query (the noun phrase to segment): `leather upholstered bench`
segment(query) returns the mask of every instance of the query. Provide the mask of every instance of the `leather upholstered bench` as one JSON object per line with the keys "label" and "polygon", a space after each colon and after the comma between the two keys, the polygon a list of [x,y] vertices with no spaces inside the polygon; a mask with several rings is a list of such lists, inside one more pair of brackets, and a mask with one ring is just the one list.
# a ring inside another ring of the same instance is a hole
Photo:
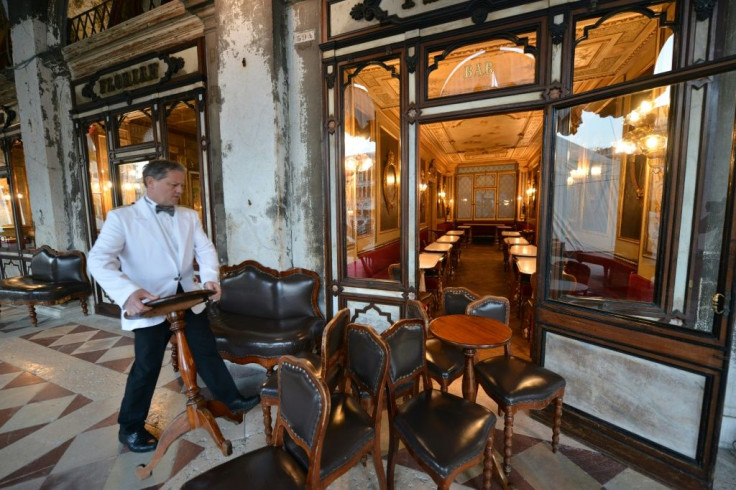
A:
{"label": "leather upholstered bench", "polygon": [[52,305],[65,303],[73,299],[79,299],[84,314],[88,315],[87,298],[92,292],[91,285],[86,272],[86,257],[83,252],[74,250],[63,252],[59,252],[48,246],[43,246],[35,252],[30,264],[31,274],[18,276],[0,280],[0,301],[14,305],[27,305],[32,325],[37,328],[37,318],[34,305]]}
{"label": "leather upholstered bench", "polygon": [[320,284],[319,276],[314,271],[298,268],[281,271],[268,268],[255,261],[250,260],[234,266],[221,267],[220,278],[222,293],[220,301],[209,308],[211,328],[215,337],[218,350],[223,358],[239,364],[258,363],[271,372],[282,355],[293,354],[313,350],[315,345],[320,345],[322,332],[326,323],[317,303]]}

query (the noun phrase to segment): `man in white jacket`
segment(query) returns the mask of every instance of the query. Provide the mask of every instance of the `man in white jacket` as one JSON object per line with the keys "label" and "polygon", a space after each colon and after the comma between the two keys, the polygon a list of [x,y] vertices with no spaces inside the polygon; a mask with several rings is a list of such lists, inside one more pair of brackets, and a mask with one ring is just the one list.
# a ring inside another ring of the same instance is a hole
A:
{"label": "man in white jacket", "polygon": [[[120,441],[136,453],[154,450],[158,441],[144,427],[167,345],[171,334],[169,323],[164,316],[149,318],[129,318],[149,310],[145,303],[157,298],[202,288],[195,280],[193,264],[196,258],[202,285],[216,292],[210,299],[217,301],[220,295],[218,256],[214,246],[204,232],[197,213],[191,209],[177,205],[184,188],[186,169],[178,163],[165,160],[153,160],[144,167],[142,175],[147,194],[132,205],[115,209],[108,214],[101,232],[89,253],[89,270],[99,284],[116,303],[121,305],[122,329],[134,331],[135,359],[128,377],[118,419]],[[185,332],[198,372],[215,398],[223,402],[234,412],[244,413],[259,402],[258,395],[245,398],[240,394],[223,360],[218,354],[204,306],[200,304],[187,311]]]}

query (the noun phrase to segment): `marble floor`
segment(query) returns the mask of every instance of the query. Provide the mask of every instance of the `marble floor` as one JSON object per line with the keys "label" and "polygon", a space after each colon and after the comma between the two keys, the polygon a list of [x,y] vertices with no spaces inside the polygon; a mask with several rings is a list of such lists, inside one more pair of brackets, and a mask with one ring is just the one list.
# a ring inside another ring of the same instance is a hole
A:
{"label": "marble floor", "polygon": [[[98,489],[178,488],[191,477],[227,459],[214,445],[206,432],[200,429],[187,433],[173,444],[148,479],[141,481],[135,475],[135,468],[150,461],[151,454],[133,454],[118,443],[116,418],[127,372],[132,362],[132,338],[130,333],[122,332],[116,320],[96,315],[83,316],[76,302],[59,308],[39,308],[39,326],[33,329],[24,307],[2,307],[0,314],[0,488],[25,489],[77,488]],[[515,426],[512,481],[517,489],[661,489],[666,487],[564,435],[558,453],[551,453],[549,442],[551,430],[521,413]],[[162,369],[148,422],[150,431],[158,435],[184,407],[185,397],[177,374],[172,371],[168,356]],[[217,419],[225,437],[231,441],[235,455],[263,446],[265,442],[261,410],[259,405],[247,415],[243,425]],[[428,489],[436,486],[403,451],[397,471],[396,488]],[[331,485],[332,489],[378,489],[371,465],[359,465]],[[256,389],[265,373],[257,366],[230,366],[243,393]],[[736,488],[734,457],[724,450],[715,488]],[[475,468],[457,478],[453,488],[480,488],[480,468]],[[492,402],[481,392],[478,402],[495,409]],[[496,430],[497,448],[502,440],[502,424],[500,420]],[[384,413],[382,447],[387,448],[386,418]],[[450,389],[459,394],[460,386],[457,381]]]}

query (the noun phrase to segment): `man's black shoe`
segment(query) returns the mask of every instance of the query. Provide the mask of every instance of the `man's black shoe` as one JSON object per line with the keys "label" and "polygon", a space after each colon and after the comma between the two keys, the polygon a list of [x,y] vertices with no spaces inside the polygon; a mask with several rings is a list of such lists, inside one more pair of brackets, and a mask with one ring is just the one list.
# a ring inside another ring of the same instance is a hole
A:
{"label": "man's black shoe", "polygon": [[245,414],[260,402],[260,395],[255,395],[247,398],[241,397],[232,402],[227,404],[229,410],[235,414]]}
{"label": "man's black shoe", "polygon": [[128,447],[130,451],[138,453],[153,451],[157,447],[158,440],[144,428],[129,434],[119,432],[119,441]]}

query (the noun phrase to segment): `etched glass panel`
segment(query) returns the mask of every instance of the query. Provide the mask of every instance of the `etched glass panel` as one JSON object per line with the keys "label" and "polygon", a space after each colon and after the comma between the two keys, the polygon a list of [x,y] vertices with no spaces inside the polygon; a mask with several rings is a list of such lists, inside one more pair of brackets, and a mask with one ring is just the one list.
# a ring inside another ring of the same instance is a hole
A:
{"label": "etched glass panel", "polygon": [[514,36],[509,36],[430,52],[427,57],[428,73],[428,99],[493,90],[514,86],[534,83],[536,79],[536,32],[532,32]]}
{"label": "etched glass panel", "polygon": [[495,207],[496,209],[496,191],[491,189],[487,189],[483,190],[475,190],[475,219],[492,219],[496,217]]}
{"label": "etched glass panel", "polygon": [[612,85],[655,74],[671,71],[673,67],[672,53],[674,42],[674,34],[671,25],[674,20],[676,7],[675,1],[651,5],[648,9],[618,13],[609,17],[599,16],[580,20],[575,23],[575,40],[573,79],[573,93],[579,93]]}

